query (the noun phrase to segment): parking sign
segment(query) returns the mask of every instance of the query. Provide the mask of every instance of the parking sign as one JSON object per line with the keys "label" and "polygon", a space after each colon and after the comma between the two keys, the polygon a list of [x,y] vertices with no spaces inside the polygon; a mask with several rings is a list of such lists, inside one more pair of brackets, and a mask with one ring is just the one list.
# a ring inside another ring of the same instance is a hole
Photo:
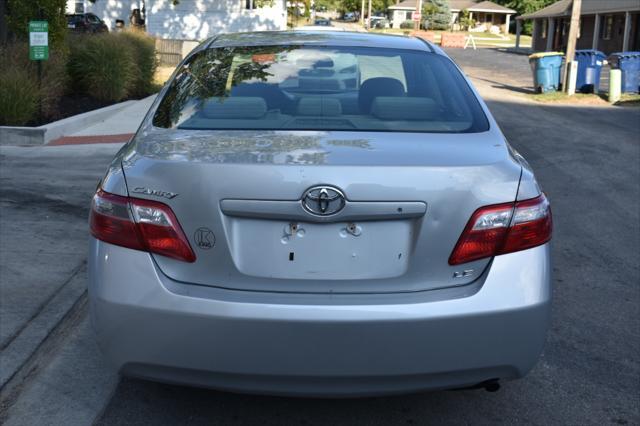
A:
{"label": "parking sign", "polygon": [[47,60],[49,56],[48,37],[48,22],[44,21],[29,21],[29,56],[31,60]]}

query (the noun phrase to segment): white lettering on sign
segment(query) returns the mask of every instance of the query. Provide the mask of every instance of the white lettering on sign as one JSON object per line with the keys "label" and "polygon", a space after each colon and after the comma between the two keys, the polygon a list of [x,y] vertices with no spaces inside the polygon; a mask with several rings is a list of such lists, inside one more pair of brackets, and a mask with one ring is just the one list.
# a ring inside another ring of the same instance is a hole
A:
{"label": "white lettering on sign", "polygon": [[30,46],[48,46],[48,33],[46,32],[30,32]]}

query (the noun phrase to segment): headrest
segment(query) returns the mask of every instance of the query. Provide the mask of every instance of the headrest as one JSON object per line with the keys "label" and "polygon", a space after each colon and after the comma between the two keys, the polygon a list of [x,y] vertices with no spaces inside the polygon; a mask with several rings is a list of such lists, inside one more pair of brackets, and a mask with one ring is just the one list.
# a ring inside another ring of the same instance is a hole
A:
{"label": "headrest", "polygon": [[244,119],[261,118],[267,113],[267,108],[265,100],[259,97],[213,97],[207,100],[202,110],[202,115],[207,118],[212,119]]}
{"label": "headrest", "polygon": [[397,79],[385,77],[376,77],[364,81],[360,88],[358,101],[361,114],[368,114],[370,113],[373,101],[376,97],[385,96],[394,96],[399,97],[405,95],[404,85]]}
{"label": "headrest", "polygon": [[438,111],[438,107],[436,103],[433,99],[424,97],[375,97],[371,110],[371,114],[377,118],[384,120],[426,120],[433,119],[435,115]]}
{"label": "headrest", "polygon": [[341,102],[337,99],[324,97],[305,97],[300,99],[297,109],[298,115],[305,116],[338,116],[342,114]]}

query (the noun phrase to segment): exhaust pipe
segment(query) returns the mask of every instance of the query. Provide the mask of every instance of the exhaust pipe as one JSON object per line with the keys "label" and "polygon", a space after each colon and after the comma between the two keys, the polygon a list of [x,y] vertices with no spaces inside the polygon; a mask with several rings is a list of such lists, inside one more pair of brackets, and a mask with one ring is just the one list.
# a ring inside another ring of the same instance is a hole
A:
{"label": "exhaust pipe", "polygon": [[483,389],[490,393],[497,392],[501,386],[498,378],[494,379],[490,379],[468,387],[453,389],[454,390],[464,390]]}
{"label": "exhaust pipe", "polygon": [[501,386],[497,378],[493,380],[490,380],[482,383],[483,386],[486,391],[491,393],[496,392],[500,389]]}

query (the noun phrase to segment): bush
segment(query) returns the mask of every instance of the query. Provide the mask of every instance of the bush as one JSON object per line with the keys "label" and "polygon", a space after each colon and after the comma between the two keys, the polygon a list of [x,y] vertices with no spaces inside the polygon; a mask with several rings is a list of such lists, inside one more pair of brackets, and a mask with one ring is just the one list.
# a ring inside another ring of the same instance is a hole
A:
{"label": "bush", "polygon": [[[45,118],[58,118],[58,100],[65,92],[67,84],[66,61],[66,54],[56,51],[52,51],[48,61],[42,61],[42,83],[35,100],[41,104],[42,113]],[[25,86],[26,94],[30,93],[34,86],[38,90],[37,69],[37,62],[29,60],[28,44],[19,42],[3,46],[0,50],[0,55],[3,59],[0,63],[0,75],[6,76],[14,83],[6,82],[5,90],[16,82],[15,74],[21,74],[20,82],[25,79],[30,83]],[[27,121],[21,120],[22,124],[34,120],[37,109]],[[25,100],[26,104],[30,104],[30,100]],[[23,108],[24,112],[31,108]],[[4,98],[0,102],[7,102]],[[2,121],[8,121],[1,117]],[[15,107],[22,110],[20,106]],[[19,125],[16,121],[15,125]]]}
{"label": "bush", "polygon": [[38,109],[38,102],[39,98],[37,82],[17,67],[0,70],[0,125],[7,125],[22,126],[35,119]]}
{"label": "bush", "polygon": [[123,40],[130,44],[133,50],[134,58],[136,64],[135,79],[129,95],[136,97],[142,97],[153,93],[155,88],[153,82],[158,63],[156,56],[155,45],[155,39],[140,31],[126,31],[119,35]]}
{"label": "bush", "polygon": [[78,37],[72,40],[68,68],[75,91],[88,95],[96,99],[109,102],[116,102],[125,99],[133,88],[136,81],[137,66],[135,62],[133,49],[130,43],[123,43],[123,38],[115,34],[106,34],[87,37]]}
{"label": "bush", "polygon": [[413,20],[406,20],[402,22],[401,21],[400,28],[403,29],[413,29],[415,26],[415,24]]}

